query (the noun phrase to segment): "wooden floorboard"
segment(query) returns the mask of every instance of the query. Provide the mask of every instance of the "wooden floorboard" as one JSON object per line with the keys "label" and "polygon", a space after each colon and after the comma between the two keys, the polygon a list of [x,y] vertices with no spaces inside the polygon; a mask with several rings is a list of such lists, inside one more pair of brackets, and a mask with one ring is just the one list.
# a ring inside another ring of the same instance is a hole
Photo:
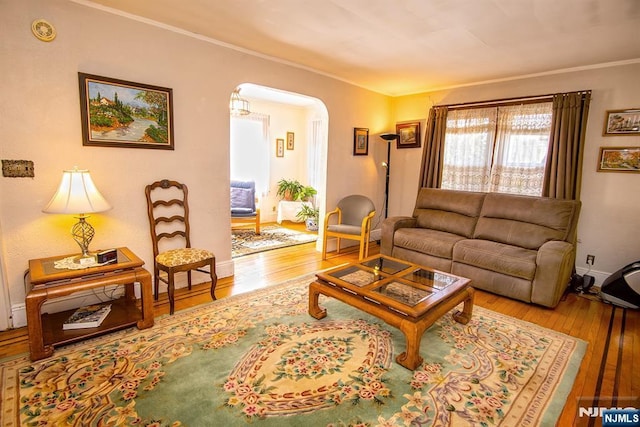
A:
{"label": "wooden floorboard", "polygon": [[[549,309],[516,301],[479,290],[476,294],[476,304],[480,306],[582,339],[589,344],[573,386],[557,425],[561,427],[575,425],[577,421],[578,399],[582,397],[592,397],[599,391],[601,396],[637,397],[640,393],[640,371],[637,367],[640,359],[640,312],[636,310],[626,310],[603,303],[595,298],[569,293],[564,296],[557,308]],[[235,276],[219,279],[216,292],[217,298],[246,292],[357,260],[358,253],[356,249],[346,250],[341,254],[329,253],[328,260],[322,260],[313,243],[241,257],[234,259]],[[28,351],[27,328],[18,328],[0,333],[0,359]],[[195,285],[190,293],[183,289],[176,290],[176,311],[210,301],[209,285]],[[168,314],[169,309],[166,294],[161,294],[154,306],[155,315]],[[378,253],[378,245],[372,245],[371,254]],[[301,229],[300,225],[288,223],[290,227]],[[614,312],[613,321],[609,329],[612,311]]]}

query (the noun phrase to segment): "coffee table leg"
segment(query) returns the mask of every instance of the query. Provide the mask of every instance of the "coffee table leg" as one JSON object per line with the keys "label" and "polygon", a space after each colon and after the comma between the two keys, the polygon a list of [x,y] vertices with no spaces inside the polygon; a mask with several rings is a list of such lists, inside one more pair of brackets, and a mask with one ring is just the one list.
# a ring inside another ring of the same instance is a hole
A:
{"label": "coffee table leg", "polygon": [[474,288],[468,287],[452,298],[436,307],[418,322],[411,322],[403,319],[398,327],[405,336],[406,340],[406,351],[397,356],[396,362],[407,369],[414,370],[422,364],[423,360],[419,353],[420,349],[421,340],[424,333],[437,320],[454,307],[464,301],[463,312],[458,311],[453,314],[453,319],[462,324],[466,324],[470,321],[472,314],[474,298]]}
{"label": "coffee table leg", "polygon": [[327,316],[326,309],[321,308],[319,305],[319,297],[320,293],[317,288],[315,281],[309,285],[309,306],[308,311],[311,316],[317,319],[321,319]]}
{"label": "coffee table leg", "polygon": [[464,300],[463,312],[457,311],[453,314],[454,320],[462,324],[467,324],[470,320],[472,316],[474,300],[474,292],[475,292],[473,288],[470,287],[466,289],[466,293],[467,297]]}
{"label": "coffee table leg", "polygon": [[420,325],[412,322],[402,321],[399,328],[405,336],[406,342],[406,351],[396,356],[396,362],[402,366],[410,370],[414,370],[422,364],[423,360],[419,353],[421,341],[424,331],[434,322],[432,321],[427,325]]}

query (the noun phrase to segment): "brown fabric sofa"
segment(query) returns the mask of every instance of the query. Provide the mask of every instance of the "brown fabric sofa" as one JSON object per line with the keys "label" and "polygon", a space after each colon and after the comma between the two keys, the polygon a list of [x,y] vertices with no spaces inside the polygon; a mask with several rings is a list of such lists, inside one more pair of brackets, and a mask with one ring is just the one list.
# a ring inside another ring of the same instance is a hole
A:
{"label": "brown fabric sofa", "polygon": [[565,291],[574,267],[577,220],[581,205],[579,201],[490,193],[482,193],[420,188],[412,217],[389,217],[382,224],[381,253],[443,271],[470,278],[474,287],[512,298],[549,307],[555,307]]}

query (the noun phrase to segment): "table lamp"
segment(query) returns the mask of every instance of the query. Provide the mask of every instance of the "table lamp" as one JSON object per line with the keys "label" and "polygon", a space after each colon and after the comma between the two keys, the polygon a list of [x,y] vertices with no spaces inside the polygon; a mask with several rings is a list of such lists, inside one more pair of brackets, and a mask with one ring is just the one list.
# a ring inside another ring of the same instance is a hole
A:
{"label": "table lamp", "polygon": [[390,168],[390,160],[391,142],[399,138],[399,134],[389,133],[380,134],[380,137],[387,142],[387,161],[382,164],[386,169],[385,195],[384,210],[384,218],[387,218],[388,214],[388,196],[389,190]]}
{"label": "table lamp", "polygon": [[81,249],[82,253],[75,261],[81,264],[89,263],[93,258],[89,251],[88,247],[95,234],[95,229],[85,220],[90,216],[85,214],[107,211],[112,208],[96,187],[92,180],[88,170],[80,170],[76,168],[72,170],[65,170],[56,193],[45,207],[42,212],[49,213],[76,214],[79,221],[71,228],[72,236]]}

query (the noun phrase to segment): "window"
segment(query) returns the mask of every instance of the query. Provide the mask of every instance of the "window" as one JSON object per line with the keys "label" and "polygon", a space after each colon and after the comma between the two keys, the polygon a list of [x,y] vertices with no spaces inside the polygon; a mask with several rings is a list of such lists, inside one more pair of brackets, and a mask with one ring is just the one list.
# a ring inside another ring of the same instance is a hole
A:
{"label": "window", "polygon": [[552,102],[544,102],[516,105],[448,110],[444,146],[444,156],[441,188],[471,191],[509,193],[541,196],[551,129],[552,113]]}
{"label": "window", "polygon": [[270,157],[269,144],[269,115],[253,113],[246,116],[231,116],[230,127],[230,180],[254,181],[256,186],[256,194],[261,197],[265,196],[269,190],[269,161]]}

